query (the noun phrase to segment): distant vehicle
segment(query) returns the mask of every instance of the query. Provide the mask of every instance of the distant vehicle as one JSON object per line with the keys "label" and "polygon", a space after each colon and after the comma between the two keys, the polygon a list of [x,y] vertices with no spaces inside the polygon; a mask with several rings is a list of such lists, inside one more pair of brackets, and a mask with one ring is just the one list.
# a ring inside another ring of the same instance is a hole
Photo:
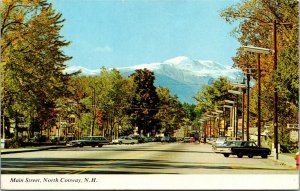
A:
{"label": "distant vehicle", "polygon": [[160,142],[162,137],[158,136],[159,137],[155,137],[154,142]]}
{"label": "distant vehicle", "polygon": [[112,141],[113,144],[137,144],[138,142],[138,140],[136,139],[134,139],[128,136],[123,136],[119,137],[119,138]]}
{"label": "distant vehicle", "polygon": [[147,138],[141,135],[130,135],[128,136],[134,139],[138,140],[138,143],[144,143],[149,142],[145,139]]}
{"label": "distant vehicle", "polygon": [[170,137],[170,142],[176,142],[177,140],[177,138],[175,137]]}
{"label": "distant vehicle", "polygon": [[183,142],[185,143],[189,143],[190,141],[190,137],[184,137]]}
{"label": "distant vehicle", "polygon": [[165,136],[161,138],[161,142],[170,142],[170,137],[169,136]]}
{"label": "distant vehicle", "polygon": [[105,137],[101,136],[84,136],[86,137],[82,137],[82,139],[71,141],[70,144],[72,146],[79,146],[77,147],[89,146],[96,147],[94,146],[102,147],[104,145],[108,145],[109,143],[109,142]]}
{"label": "distant vehicle", "polygon": [[230,155],[237,155],[239,159],[240,158],[241,158],[245,155],[246,155],[250,158],[253,158],[253,156],[260,156],[263,158],[267,158],[271,153],[270,149],[269,148],[265,148],[259,147],[254,143],[256,142],[250,141],[242,141],[242,145],[238,147],[231,147],[231,151]]}
{"label": "distant vehicle", "polygon": [[146,137],[148,143],[149,142],[155,142],[155,138],[153,137]]}

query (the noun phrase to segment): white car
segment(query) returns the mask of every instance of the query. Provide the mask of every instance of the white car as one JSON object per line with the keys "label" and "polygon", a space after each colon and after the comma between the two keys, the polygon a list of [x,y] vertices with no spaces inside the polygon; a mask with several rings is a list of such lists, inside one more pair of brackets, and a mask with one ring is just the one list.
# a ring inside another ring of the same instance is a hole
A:
{"label": "white car", "polygon": [[139,141],[128,136],[122,136],[117,139],[115,139],[111,142],[114,144],[137,144],[138,142]]}

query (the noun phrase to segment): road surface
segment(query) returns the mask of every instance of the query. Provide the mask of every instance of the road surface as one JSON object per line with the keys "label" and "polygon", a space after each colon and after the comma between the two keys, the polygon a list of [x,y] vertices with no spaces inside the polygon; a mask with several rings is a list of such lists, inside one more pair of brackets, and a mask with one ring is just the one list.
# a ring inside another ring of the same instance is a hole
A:
{"label": "road surface", "polygon": [[283,165],[275,161],[268,159],[263,159],[260,157],[249,158],[245,156],[241,159],[233,155],[226,159],[223,155],[214,153],[211,148],[211,145],[207,144],[173,143],[145,143],[147,144],[125,145],[108,145],[101,148],[95,147],[89,147],[77,148],[71,147],[53,150],[10,154],[1,155],[1,167],[2,174],[296,174],[299,172],[291,167]]}

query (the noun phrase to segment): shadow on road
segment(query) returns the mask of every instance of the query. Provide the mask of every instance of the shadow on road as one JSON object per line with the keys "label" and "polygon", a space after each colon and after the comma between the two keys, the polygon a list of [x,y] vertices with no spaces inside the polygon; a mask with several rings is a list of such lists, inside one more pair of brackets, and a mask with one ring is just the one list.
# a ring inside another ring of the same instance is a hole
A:
{"label": "shadow on road", "polygon": [[[210,165],[202,163],[176,162],[172,162],[165,160],[134,159],[93,159],[71,158],[3,158],[1,162],[2,162],[2,174],[74,174],[78,173],[85,174],[177,174],[173,172],[180,172],[183,170],[191,170],[195,169],[199,170],[204,169],[220,169],[224,170],[228,169],[232,169],[232,167],[219,164],[217,165]],[[246,167],[240,166],[238,170],[275,170],[272,168],[256,168]]]}

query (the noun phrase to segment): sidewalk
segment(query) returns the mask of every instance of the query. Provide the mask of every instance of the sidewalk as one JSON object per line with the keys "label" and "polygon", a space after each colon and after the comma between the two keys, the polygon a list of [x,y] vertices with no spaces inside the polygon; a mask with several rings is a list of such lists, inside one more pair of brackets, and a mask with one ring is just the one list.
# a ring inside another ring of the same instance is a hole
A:
{"label": "sidewalk", "polygon": [[282,154],[279,153],[278,156],[278,160],[275,159],[274,153],[270,153],[272,154],[269,157],[269,159],[277,162],[281,164],[281,165],[285,165],[296,168],[296,162],[294,158],[295,157],[289,156]]}
{"label": "sidewalk", "polygon": [[56,149],[68,147],[65,145],[54,145],[52,146],[41,146],[37,147],[25,148],[9,149],[2,149],[1,151],[1,155],[4,154],[10,154],[15,153],[28,152],[41,151],[43,150]]}

